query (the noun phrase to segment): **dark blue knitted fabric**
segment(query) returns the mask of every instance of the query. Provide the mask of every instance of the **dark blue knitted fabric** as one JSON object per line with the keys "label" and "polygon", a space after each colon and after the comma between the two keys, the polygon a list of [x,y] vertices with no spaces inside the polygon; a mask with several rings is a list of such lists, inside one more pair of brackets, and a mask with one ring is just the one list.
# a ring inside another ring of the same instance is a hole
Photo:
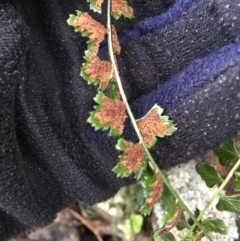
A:
{"label": "dark blue knitted fabric", "polygon": [[131,106],[136,118],[139,118],[145,114],[155,103],[167,110],[173,108],[177,104],[179,100],[183,99],[192,94],[199,88],[203,87],[205,85],[210,81],[211,81],[229,67],[236,65],[240,63],[240,39],[237,42],[224,47],[217,51],[202,59],[196,60],[182,72],[176,75],[155,90],[141,97],[134,102]]}
{"label": "dark blue knitted fabric", "polygon": [[[182,14],[188,11],[192,6],[198,2],[202,1],[200,0],[178,0],[168,11],[156,16],[144,19],[145,20],[140,21],[136,24],[135,25],[133,29],[127,32],[123,35],[119,37],[119,41],[122,46],[127,44],[132,41],[138,39],[147,34],[152,33],[156,31],[164,28],[174,23],[178,18],[182,16]],[[99,52],[99,56],[105,56],[107,51],[107,46],[105,42]]]}
{"label": "dark blue knitted fabric", "polygon": [[194,4],[201,1],[202,0],[178,0],[175,5],[166,12],[158,16],[151,17],[139,22],[135,25],[134,29],[126,33],[125,35],[120,38],[120,43],[123,45],[128,44],[129,42],[139,38],[149,33],[152,33],[174,23],[178,18],[182,16],[182,14],[188,11],[193,5]]}

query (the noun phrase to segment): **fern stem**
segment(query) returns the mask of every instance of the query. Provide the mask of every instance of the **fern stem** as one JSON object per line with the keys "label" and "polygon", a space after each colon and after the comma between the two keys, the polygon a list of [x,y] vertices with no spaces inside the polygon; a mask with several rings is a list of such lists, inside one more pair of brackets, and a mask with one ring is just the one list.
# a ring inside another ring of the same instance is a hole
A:
{"label": "fern stem", "polygon": [[[222,191],[229,181],[234,174],[234,173],[238,168],[240,165],[240,159],[239,159],[228,174],[224,181],[223,182],[220,186],[216,191],[207,204],[204,208],[200,213],[197,219],[198,221],[201,220],[206,211],[208,210],[220,193]],[[196,226],[196,224],[194,224],[189,231],[189,234],[193,231]]]}
{"label": "fern stem", "polygon": [[114,71],[119,90],[123,101],[126,107],[126,109],[134,129],[138,137],[139,141],[142,145],[148,158],[149,158],[150,164],[154,171],[158,172],[162,178],[163,181],[168,188],[184,210],[185,210],[192,219],[196,225],[200,228],[209,239],[210,240],[212,240],[207,233],[205,233],[200,223],[199,222],[188,208],[181,199],[180,197],[175,191],[172,187],[168,180],[162,172],[154,160],[145,143],[137,125],[135,118],[132,112],[126,97],[121,81],[118,71],[118,69],[115,61],[112,43],[111,24],[111,0],[108,0],[107,13],[107,18],[108,40],[108,46],[110,59],[113,66]]}

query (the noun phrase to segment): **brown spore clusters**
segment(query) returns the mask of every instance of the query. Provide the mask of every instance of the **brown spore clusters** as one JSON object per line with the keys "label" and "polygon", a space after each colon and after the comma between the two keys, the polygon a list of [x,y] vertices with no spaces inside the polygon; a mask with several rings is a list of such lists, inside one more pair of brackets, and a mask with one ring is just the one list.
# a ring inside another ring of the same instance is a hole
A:
{"label": "brown spore clusters", "polygon": [[155,182],[151,185],[150,186],[150,193],[146,201],[147,205],[148,208],[152,208],[156,203],[158,203],[159,200],[161,196],[163,189],[163,185],[161,177],[159,174],[156,174],[156,178]]}
{"label": "brown spore clusters", "polygon": [[79,18],[79,16],[75,17],[74,21],[73,22],[73,26],[79,28],[80,31],[84,32],[88,35],[90,42],[92,42],[94,46],[93,47],[96,52],[98,51],[100,43],[104,40],[104,38],[107,33],[107,32],[106,28],[102,24],[95,20],[87,13],[83,13]]}
{"label": "brown spore clusters", "polygon": [[112,0],[112,14],[115,16],[120,17],[122,13],[123,14],[127,16],[133,16],[133,9],[127,5],[126,1],[122,0]]}
{"label": "brown spore clusters", "polygon": [[138,120],[137,119],[137,124],[145,142],[147,146],[152,146],[153,140],[155,136],[161,136],[168,135],[169,133],[169,124],[164,122],[164,120],[160,118],[157,108],[154,108],[146,114],[146,116]]}
{"label": "brown spore clusters", "polygon": [[123,101],[115,101],[111,99],[104,95],[103,94],[102,101],[103,105],[99,112],[95,113],[94,116],[99,122],[102,125],[106,125],[110,126],[113,130],[116,130],[118,134],[122,134],[124,127],[124,122],[127,116],[126,113],[125,109],[125,105]]}
{"label": "brown spore clusters", "polygon": [[121,166],[129,173],[134,172],[134,173],[138,171],[140,168],[141,167],[144,155],[144,150],[142,145],[138,143],[139,144],[134,145],[130,143],[125,141],[124,144],[125,148],[123,160],[122,158],[120,165]]}
{"label": "brown spore clusters", "polygon": [[84,70],[86,74],[91,82],[95,82],[97,80],[99,81],[103,90],[108,86],[109,82],[113,75],[113,70],[112,65],[110,62],[101,60],[99,58],[97,55],[90,53],[88,57],[89,59],[89,61],[87,65]]}

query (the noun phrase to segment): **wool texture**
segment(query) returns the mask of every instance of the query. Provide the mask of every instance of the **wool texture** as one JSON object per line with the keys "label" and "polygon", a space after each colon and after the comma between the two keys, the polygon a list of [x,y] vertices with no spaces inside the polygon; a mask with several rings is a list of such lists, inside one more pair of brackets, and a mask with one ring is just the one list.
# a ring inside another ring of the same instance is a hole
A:
{"label": "wool texture", "polygon": [[[200,1],[201,0],[178,0],[174,5],[172,1],[171,5],[166,1],[167,6],[171,6],[168,11],[165,12],[159,15],[155,14],[157,16],[151,15],[153,16],[149,16],[145,14],[145,19],[141,21],[137,22],[135,21],[131,23],[135,23],[131,30],[127,31],[127,29],[125,30],[123,34],[119,36],[119,41],[122,46],[123,46],[134,40],[136,40],[149,33],[151,33],[166,27],[172,24],[179,18],[196,3]],[[107,45],[106,42],[99,52],[99,55],[102,56],[106,55],[107,49]],[[146,3],[140,3],[143,5],[138,6],[137,10],[138,9],[142,9],[143,12],[145,12],[146,7],[149,3],[144,2]],[[139,15],[137,11],[137,19],[139,19]],[[153,11],[156,7],[152,6]],[[153,5],[156,3],[152,3]],[[157,13],[161,13],[160,11]]]}
{"label": "wool texture", "polygon": [[[156,88],[160,84],[165,82],[174,75],[180,72],[195,60],[203,58],[212,52],[226,45],[236,41],[240,34],[240,24],[239,13],[240,9],[239,0],[231,1],[231,3],[226,0],[214,1],[202,0],[192,6],[187,13],[183,14],[178,20],[171,25],[156,31],[151,34],[147,34],[138,40],[132,41],[122,48],[122,53],[119,59],[119,66],[126,92],[131,100],[135,99],[139,93],[143,94]],[[138,86],[135,85],[135,79],[138,79]]]}
{"label": "wool texture", "polygon": [[[40,0],[2,0],[0,6],[0,171],[0,238],[4,241],[24,231],[42,227],[52,222],[57,212],[66,207],[75,200],[80,200],[90,205],[107,199],[115,194],[121,186],[130,184],[134,180],[117,178],[111,169],[116,165],[119,153],[115,150],[116,140],[92,132],[89,125],[86,121],[93,106],[97,87],[90,85],[79,76],[79,70],[84,60],[83,56],[86,49],[86,40],[67,25],[66,20],[75,10],[90,11],[86,1]],[[228,139],[239,134],[239,98],[240,88],[239,84],[240,68],[239,50],[240,0],[211,0],[164,1],[130,0],[137,17],[132,21],[122,19],[116,23],[119,35],[128,40],[122,42],[122,53],[118,58],[120,72],[123,78],[123,84],[136,116],[144,114],[150,107],[154,100],[166,108],[166,112],[177,125],[178,130],[172,137],[161,139],[153,149],[153,154],[161,168],[167,168],[179,164],[195,157],[202,157],[207,150],[218,146]],[[132,130],[128,127],[124,134],[129,139],[135,138]],[[106,23],[105,17],[93,14],[99,22]],[[135,38],[129,38],[136,29],[141,33]]]}
{"label": "wool texture", "polygon": [[200,88],[208,84],[208,82],[212,82],[218,76],[228,68],[237,65],[240,61],[240,40],[237,40],[236,42],[226,46],[212,53],[205,58],[196,60],[183,71],[178,74],[174,76],[169,80],[163,84],[158,86],[158,88],[147,94],[142,96],[132,103],[131,108],[136,118],[139,118],[145,114],[155,103],[167,110],[174,108],[181,100],[193,94]]}

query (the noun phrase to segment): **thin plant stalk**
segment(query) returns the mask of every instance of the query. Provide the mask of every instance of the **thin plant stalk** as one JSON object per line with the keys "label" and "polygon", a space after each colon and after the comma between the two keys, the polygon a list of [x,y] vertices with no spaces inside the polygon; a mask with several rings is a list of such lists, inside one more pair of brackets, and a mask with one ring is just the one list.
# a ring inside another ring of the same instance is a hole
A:
{"label": "thin plant stalk", "polygon": [[[203,230],[202,226],[192,213],[184,203],[179,196],[174,190],[170,184],[168,180],[159,168],[148,149],[146,145],[140,132],[135,119],[132,112],[127,100],[121,81],[115,61],[112,43],[111,24],[111,0],[108,0],[107,13],[107,18],[108,40],[108,46],[110,59],[112,63],[116,79],[121,96],[126,108],[128,114],[134,129],[138,137],[139,141],[142,145],[148,158],[149,158],[150,163],[153,170],[154,171],[159,173],[162,179],[165,184],[182,207],[188,214],[192,219],[197,226],[202,230]],[[208,239],[212,241],[211,237],[206,233],[204,233]]]}

